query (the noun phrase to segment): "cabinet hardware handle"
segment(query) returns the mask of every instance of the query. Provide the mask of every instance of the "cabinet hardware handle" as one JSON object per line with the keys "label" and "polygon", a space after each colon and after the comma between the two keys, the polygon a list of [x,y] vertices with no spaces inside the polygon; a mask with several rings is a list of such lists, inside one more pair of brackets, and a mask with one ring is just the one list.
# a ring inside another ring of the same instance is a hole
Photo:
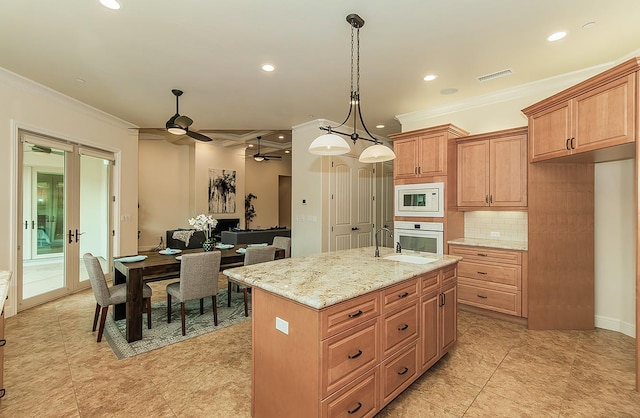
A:
{"label": "cabinet hardware handle", "polygon": [[566,142],[565,147],[567,150],[570,150],[569,145],[569,141],[570,143],[571,138],[567,138]]}
{"label": "cabinet hardware handle", "polygon": [[352,355],[348,355],[349,360],[350,359],[354,359],[358,357],[363,353],[362,350],[358,350],[358,352],[357,353]]}
{"label": "cabinet hardware handle", "polygon": [[440,299],[440,305],[439,305],[440,307],[444,306],[445,302],[444,295],[444,293],[442,293],[439,295]]}
{"label": "cabinet hardware handle", "polygon": [[357,406],[354,409],[346,411],[349,413],[347,414],[353,414],[357,412],[362,406],[362,403],[358,402]]}
{"label": "cabinet hardware handle", "polygon": [[421,166],[418,166],[418,174],[421,174]]}
{"label": "cabinet hardware handle", "polygon": [[404,292],[398,295],[399,298],[404,298],[408,296],[409,294],[408,292]]}
{"label": "cabinet hardware handle", "polygon": [[402,331],[406,330],[409,326],[408,324],[404,324],[403,326],[396,328],[400,331]]}
{"label": "cabinet hardware handle", "polygon": [[572,137],[570,141],[571,147],[571,149],[575,149],[575,137]]}
{"label": "cabinet hardware handle", "polygon": [[487,299],[487,296],[477,294],[479,295],[476,296],[482,299]]}
{"label": "cabinet hardware handle", "polygon": [[6,339],[0,339],[0,347],[1,347],[5,346],[7,342]]}
{"label": "cabinet hardware handle", "polygon": [[403,375],[405,374],[410,370],[405,366],[402,371],[397,372],[398,375]]}
{"label": "cabinet hardware handle", "polygon": [[363,311],[361,310],[356,311],[358,312],[348,314],[348,317],[351,318],[355,318],[361,315],[362,313],[363,315]]}
{"label": "cabinet hardware handle", "polygon": [[477,273],[481,275],[485,275],[488,273],[479,271]]}
{"label": "cabinet hardware handle", "polygon": [[0,398],[3,398],[5,396],[6,392],[7,391],[3,388],[4,389],[0,389]]}
{"label": "cabinet hardware handle", "polygon": [[485,203],[489,204],[487,203],[489,203],[489,199],[488,195],[485,195]]}
{"label": "cabinet hardware handle", "polygon": [[477,257],[478,256],[486,257],[487,255],[488,254],[481,253],[477,253]]}
{"label": "cabinet hardware handle", "polygon": [[492,195],[489,195],[489,202],[491,205],[492,201]]}

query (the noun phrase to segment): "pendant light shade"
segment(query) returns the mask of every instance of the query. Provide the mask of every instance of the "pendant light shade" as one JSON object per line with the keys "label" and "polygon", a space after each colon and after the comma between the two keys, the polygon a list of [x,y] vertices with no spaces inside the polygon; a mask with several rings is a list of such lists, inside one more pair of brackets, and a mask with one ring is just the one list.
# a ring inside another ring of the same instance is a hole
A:
{"label": "pendant light shade", "polygon": [[330,155],[341,155],[349,152],[350,148],[347,142],[341,137],[331,133],[320,136],[313,141],[307,150],[312,154],[329,156]]}
{"label": "pendant light shade", "polygon": [[375,144],[365,149],[361,154],[358,160],[363,163],[374,163],[387,161],[395,159],[396,157],[395,153],[388,147],[384,145],[380,144]]}

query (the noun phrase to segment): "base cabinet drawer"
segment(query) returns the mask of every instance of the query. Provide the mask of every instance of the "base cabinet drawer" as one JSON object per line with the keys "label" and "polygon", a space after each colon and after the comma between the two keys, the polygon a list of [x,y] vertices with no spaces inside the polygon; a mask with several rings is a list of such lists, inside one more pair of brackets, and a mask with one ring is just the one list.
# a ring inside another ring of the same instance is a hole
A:
{"label": "base cabinet drawer", "polygon": [[521,316],[521,296],[520,292],[508,292],[485,288],[464,283],[461,278],[458,284],[458,293],[457,297],[459,302],[474,306],[508,314]]}
{"label": "base cabinet drawer", "polygon": [[502,266],[470,262],[460,261],[458,268],[458,278],[469,278],[483,281],[500,286],[504,286],[508,290],[517,291],[521,285],[521,279],[520,274],[521,270],[520,266]]}
{"label": "base cabinet drawer", "polygon": [[382,355],[387,356],[393,353],[393,351],[398,349],[410,341],[418,339],[419,313],[419,301],[415,300],[410,306],[396,312],[385,315],[383,323],[383,334],[384,342]]}
{"label": "base cabinet drawer", "polygon": [[417,376],[418,356],[417,343],[416,342],[381,364],[381,378],[382,402],[380,406],[382,408],[413,382]]}
{"label": "base cabinet drawer", "polygon": [[378,398],[376,395],[379,390],[379,369],[376,367],[352,384],[323,401],[321,406],[322,412],[322,417],[335,418],[372,417],[379,411]]}

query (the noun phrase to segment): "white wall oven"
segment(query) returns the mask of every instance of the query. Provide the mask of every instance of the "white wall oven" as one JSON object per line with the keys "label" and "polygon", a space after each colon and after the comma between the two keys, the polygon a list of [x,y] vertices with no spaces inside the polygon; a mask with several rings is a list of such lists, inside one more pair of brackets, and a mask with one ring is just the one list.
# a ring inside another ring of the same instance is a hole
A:
{"label": "white wall oven", "polygon": [[394,234],[395,242],[400,244],[402,250],[408,250],[433,253],[439,254],[443,254],[444,246],[444,232],[443,223],[437,222],[424,222],[394,221]]}
{"label": "white wall oven", "polygon": [[444,183],[440,182],[436,183],[428,183],[400,185],[395,185],[395,216],[412,217],[444,217]]}

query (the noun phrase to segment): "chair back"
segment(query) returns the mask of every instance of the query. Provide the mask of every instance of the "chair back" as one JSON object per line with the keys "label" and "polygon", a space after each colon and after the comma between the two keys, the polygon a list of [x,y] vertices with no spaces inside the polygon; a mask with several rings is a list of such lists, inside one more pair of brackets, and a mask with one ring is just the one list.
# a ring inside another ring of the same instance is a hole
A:
{"label": "chair back", "polygon": [[89,253],[83,254],[83,260],[86,268],[96,301],[101,307],[110,306],[110,292],[98,258]]}
{"label": "chair back", "polygon": [[206,252],[182,255],[180,270],[180,292],[182,299],[180,302],[212,296],[216,294],[218,290],[218,277],[221,261],[221,251]]}
{"label": "chair back", "polygon": [[256,247],[247,247],[244,259],[244,266],[265,262],[272,261],[275,259],[276,247],[272,245],[268,246]]}
{"label": "chair back", "polygon": [[285,254],[285,258],[286,258],[290,257],[291,245],[291,238],[289,237],[279,236],[275,236],[273,240],[273,246],[277,247],[278,248],[284,249]]}

